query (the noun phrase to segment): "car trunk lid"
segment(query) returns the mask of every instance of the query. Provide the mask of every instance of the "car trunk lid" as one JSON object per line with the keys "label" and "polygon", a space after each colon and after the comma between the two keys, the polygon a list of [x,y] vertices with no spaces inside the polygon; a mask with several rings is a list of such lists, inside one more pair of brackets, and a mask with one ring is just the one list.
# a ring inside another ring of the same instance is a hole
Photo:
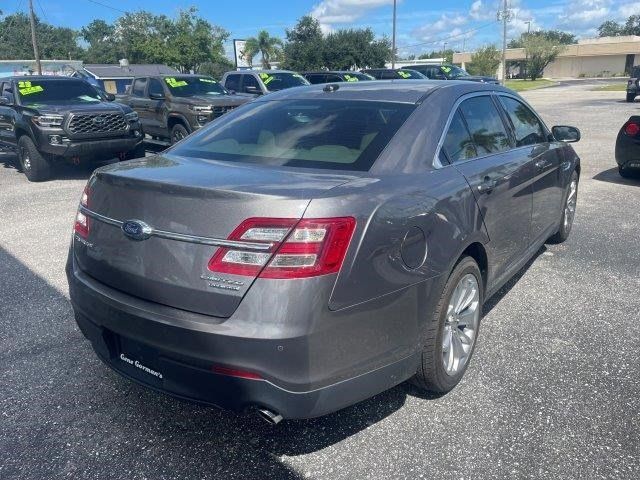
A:
{"label": "car trunk lid", "polygon": [[[98,170],[89,182],[87,212],[90,224],[88,236],[74,242],[76,260],[83,271],[106,285],[143,299],[182,309],[219,317],[228,317],[233,313],[253,283],[255,276],[220,274],[208,270],[208,263],[219,247],[215,242],[226,239],[241,223],[250,218],[280,218],[301,219],[311,199],[334,187],[353,179],[355,175],[339,175],[300,169],[268,168],[252,165],[183,158],[168,155],[147,158],[109,166]],[[122,222],[149,226],[157,233],[143,240],[135,240],[135,234],[125,235]]]}

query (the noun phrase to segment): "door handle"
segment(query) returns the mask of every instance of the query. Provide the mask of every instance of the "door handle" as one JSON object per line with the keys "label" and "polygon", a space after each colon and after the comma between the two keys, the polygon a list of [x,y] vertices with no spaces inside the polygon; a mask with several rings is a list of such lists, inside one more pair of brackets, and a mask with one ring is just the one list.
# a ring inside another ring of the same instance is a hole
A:
{"label": "door handle", "polygon": [[498,181],[496,178],[488,177],[490,176],[485,176],[482,182],[477,188],[480,193],[490,193],[497,185]]}
{"label": "door handle", "polygon": [[538,169],[542,169],[546,168],[551,165],[551,162],[547,160],[540,160],[536,162],[535,165]]}

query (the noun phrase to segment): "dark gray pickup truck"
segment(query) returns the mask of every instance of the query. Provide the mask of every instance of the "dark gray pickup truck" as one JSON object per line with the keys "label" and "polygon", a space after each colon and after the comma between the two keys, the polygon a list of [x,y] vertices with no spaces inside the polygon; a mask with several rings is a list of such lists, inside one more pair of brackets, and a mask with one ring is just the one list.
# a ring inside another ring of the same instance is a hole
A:
{"label": "dark gray pickup truck", "polygon": [[138,113],[144,132],[155,140],[168,141],[173,144],[212,120],[232,109],[252,99],[232,94],[211,77],[200,75],[158,75],[154,76],[135,78],[127,94],[118,97],[118,101],[129,106]]}

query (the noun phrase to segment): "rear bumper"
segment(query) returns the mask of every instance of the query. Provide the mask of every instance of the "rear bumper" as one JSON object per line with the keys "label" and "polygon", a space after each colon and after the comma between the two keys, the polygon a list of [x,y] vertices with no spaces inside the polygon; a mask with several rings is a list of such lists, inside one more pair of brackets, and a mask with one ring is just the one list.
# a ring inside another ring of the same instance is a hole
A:
{"label": "rear bumper", "polygon": [[633,138],[621,133],[620,133],[616,141],[615,154],[616,161],[620,167],[627,168],[640,169],[640,137]]}
{"label": "rear bumper", "polygon": [[[343,352],[332,351],[326,340],[321,351],[315,351],[313,333],[292,338],[241,337],[230,334],[224,323],[200,322],[208,317],[146,302],[109,288],[76,269],[71,255],[67,268],[71,299],[78,325],[102,361],[118,373],[148,387],[182,399],[238,411],[253,407],[268,408],[289,419],[308,418],[324,415],[361,401],[400,383],[415,374],[419,360],[417,345],[391,356],[376,364],[363,360],[361,368],[350,368],[351,376],[331,376],[316,381],[312,371],[325,355],[338,356]],[[244,379],[213,372],[213,366],[241,369],[259,374],[262,379]],[[306,376],[309,381],[295,384],[290,382],[291,377],[300,378]],[[339,343],[340,330],[328,334],[335,337],[333,344]],[[162,378],[145,371],[144,367],[160,374]],[[140,361],[138,366],[130,362]]]}

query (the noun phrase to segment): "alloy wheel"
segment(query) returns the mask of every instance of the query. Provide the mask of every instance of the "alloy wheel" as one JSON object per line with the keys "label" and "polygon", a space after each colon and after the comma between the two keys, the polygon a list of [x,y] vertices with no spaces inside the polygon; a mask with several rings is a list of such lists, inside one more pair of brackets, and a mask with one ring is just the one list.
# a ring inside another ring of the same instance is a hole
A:
{"label": "alloy wheel", "polygon": [[564,227],[567,231],[572,225],[574,218],[576,209],[577,201],[577,180],[572,179],[569,189],[569,193],[567,199],[564,214]]}
{"label": "alloy wheel", "polygon": [[30,155],[28,149],[24,148],[20,148],[20,156],[22,164],[24,170],[30,170],[31,168],[31,162]]}
{"label": "alloy wheel", "polygon": [[471,354],[476,339],[480,316],[480,294],[478,281],[473,274],[467,274],[460,279],[451,296],[447,310],[444,327],[442,333],[442,359],[445,372],[451,376],[455,375],[463,369]]}

